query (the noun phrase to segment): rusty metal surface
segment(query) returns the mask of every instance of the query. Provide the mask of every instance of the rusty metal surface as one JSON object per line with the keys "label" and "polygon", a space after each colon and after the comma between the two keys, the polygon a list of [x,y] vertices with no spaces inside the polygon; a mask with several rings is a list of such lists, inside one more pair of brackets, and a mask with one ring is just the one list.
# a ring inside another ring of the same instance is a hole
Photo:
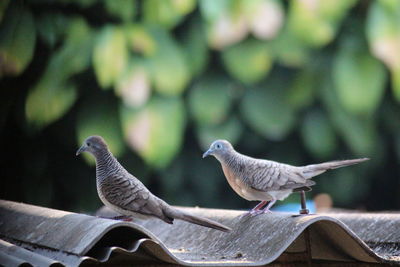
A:
{"label": "rusty metal surface", "polygon": [[7,201],[0,200],[0,265],[11,266],[78,266],[98,264],[126,264],[131,263],[156,266],[165,263],[190,266],[261,266],[269,263],[333,261],[338,262],[392,263],[396,264],[400,263],[400,214],[333,214],[292,216],[288,214],[276,213],[250,217],[241,217],[242,211],[187,208],[190,212],[211,218],[225,224],[234,230],[229,234],[180,221],[176,221],[172,226],[157,219],[131,222],[123,222]]}

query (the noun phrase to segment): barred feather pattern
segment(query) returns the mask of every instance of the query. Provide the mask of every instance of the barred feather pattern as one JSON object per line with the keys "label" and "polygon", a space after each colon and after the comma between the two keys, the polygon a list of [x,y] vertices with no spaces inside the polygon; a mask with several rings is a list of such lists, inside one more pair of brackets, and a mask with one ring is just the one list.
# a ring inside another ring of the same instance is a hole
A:
{"label": "barred feather pattern", "polygon": [[169,206],[166,202],[154,195],[135,177],[127,171],[107,149],[102,149],[94,153],[96,160],[96,176],[97,190],[100,198],[105,205],[124,215],[145,218],[149,216],[157,217],[167,223],[172,224],[174,219],[184,220],[192,223],[211,228],[226,232],[230,231],[230,228],[209,219],[189,214]]}
{"label": "barred feather pattern", "polygon": [[266,192],[284,189],[289,186],[294,188],[303,186],[306,182],[306,178],[302,176],[299,167],[292,166],[272,161],[252,158],[241,154],[233,150],[228,153],[224,154],[222,158],[222,164],[226,164],[230,168],[237,178],[241,179],[241,181],[249,187],[258,190]]}

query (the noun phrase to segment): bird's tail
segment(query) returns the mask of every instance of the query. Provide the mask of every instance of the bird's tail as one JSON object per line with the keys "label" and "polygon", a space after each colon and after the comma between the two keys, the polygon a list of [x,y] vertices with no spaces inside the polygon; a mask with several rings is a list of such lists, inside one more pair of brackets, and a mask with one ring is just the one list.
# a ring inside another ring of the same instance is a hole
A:
{"label": "bird's tail", "polygon": [[368,158],[358,158],[360,159],[342,160],[334,161],[317,164],[308,165],[303,167],[303,175],[308,179],[315,176],[325,172],[325,171],[330,169],[334,169],[360,163],[370,159]]}
{"label": "bird's tail", "polygon": [[172,207],[168,205],[164,210],[165,215],[172,218],[182,220],[199,225],[211,228],[222,231],[227,232],[231,231],[231,228],[228,227],[222,224],[207,218],[196,216],[177,209]]}

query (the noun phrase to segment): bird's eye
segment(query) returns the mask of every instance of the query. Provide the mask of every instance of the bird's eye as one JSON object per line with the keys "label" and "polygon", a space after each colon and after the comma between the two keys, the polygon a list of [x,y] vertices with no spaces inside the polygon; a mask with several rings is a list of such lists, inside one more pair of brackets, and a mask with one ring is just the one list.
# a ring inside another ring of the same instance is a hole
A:
{"label": "bird's eye", "polygon": [[220,149],[222,147],[220,146],[222,145],[218,144],[216,145],[217,149]]}
{"label": "bird's eye", "polygon": [[88,142],[85,144],[88,146],[90,146],[90,143]]}

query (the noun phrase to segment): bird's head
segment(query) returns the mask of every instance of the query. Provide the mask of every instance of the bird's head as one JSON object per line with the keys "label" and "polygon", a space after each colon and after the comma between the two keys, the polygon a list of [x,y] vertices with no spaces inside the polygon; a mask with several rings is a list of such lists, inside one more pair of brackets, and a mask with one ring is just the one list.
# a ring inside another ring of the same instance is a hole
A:
{"label": "bird's head", "polygon": [[81,147],[77,150],[76,155],[78,155],[82,153],[83,152],[88,152],[94,155],[95,155],[99,152],[105,150],[107,150],[107,145],[104,139],[100,136],[91,136],[87,138],[86,138]]}
{"label": "bird's head", "polygon": [[222,157],[226,154],[232,151],[233,149],[232,145],[227,141],[225,140],[216,140],[211,144],[209,149],[203,154],[203,158],[207,157],[207,156],[211,155],[217,158],[218,159]]}

